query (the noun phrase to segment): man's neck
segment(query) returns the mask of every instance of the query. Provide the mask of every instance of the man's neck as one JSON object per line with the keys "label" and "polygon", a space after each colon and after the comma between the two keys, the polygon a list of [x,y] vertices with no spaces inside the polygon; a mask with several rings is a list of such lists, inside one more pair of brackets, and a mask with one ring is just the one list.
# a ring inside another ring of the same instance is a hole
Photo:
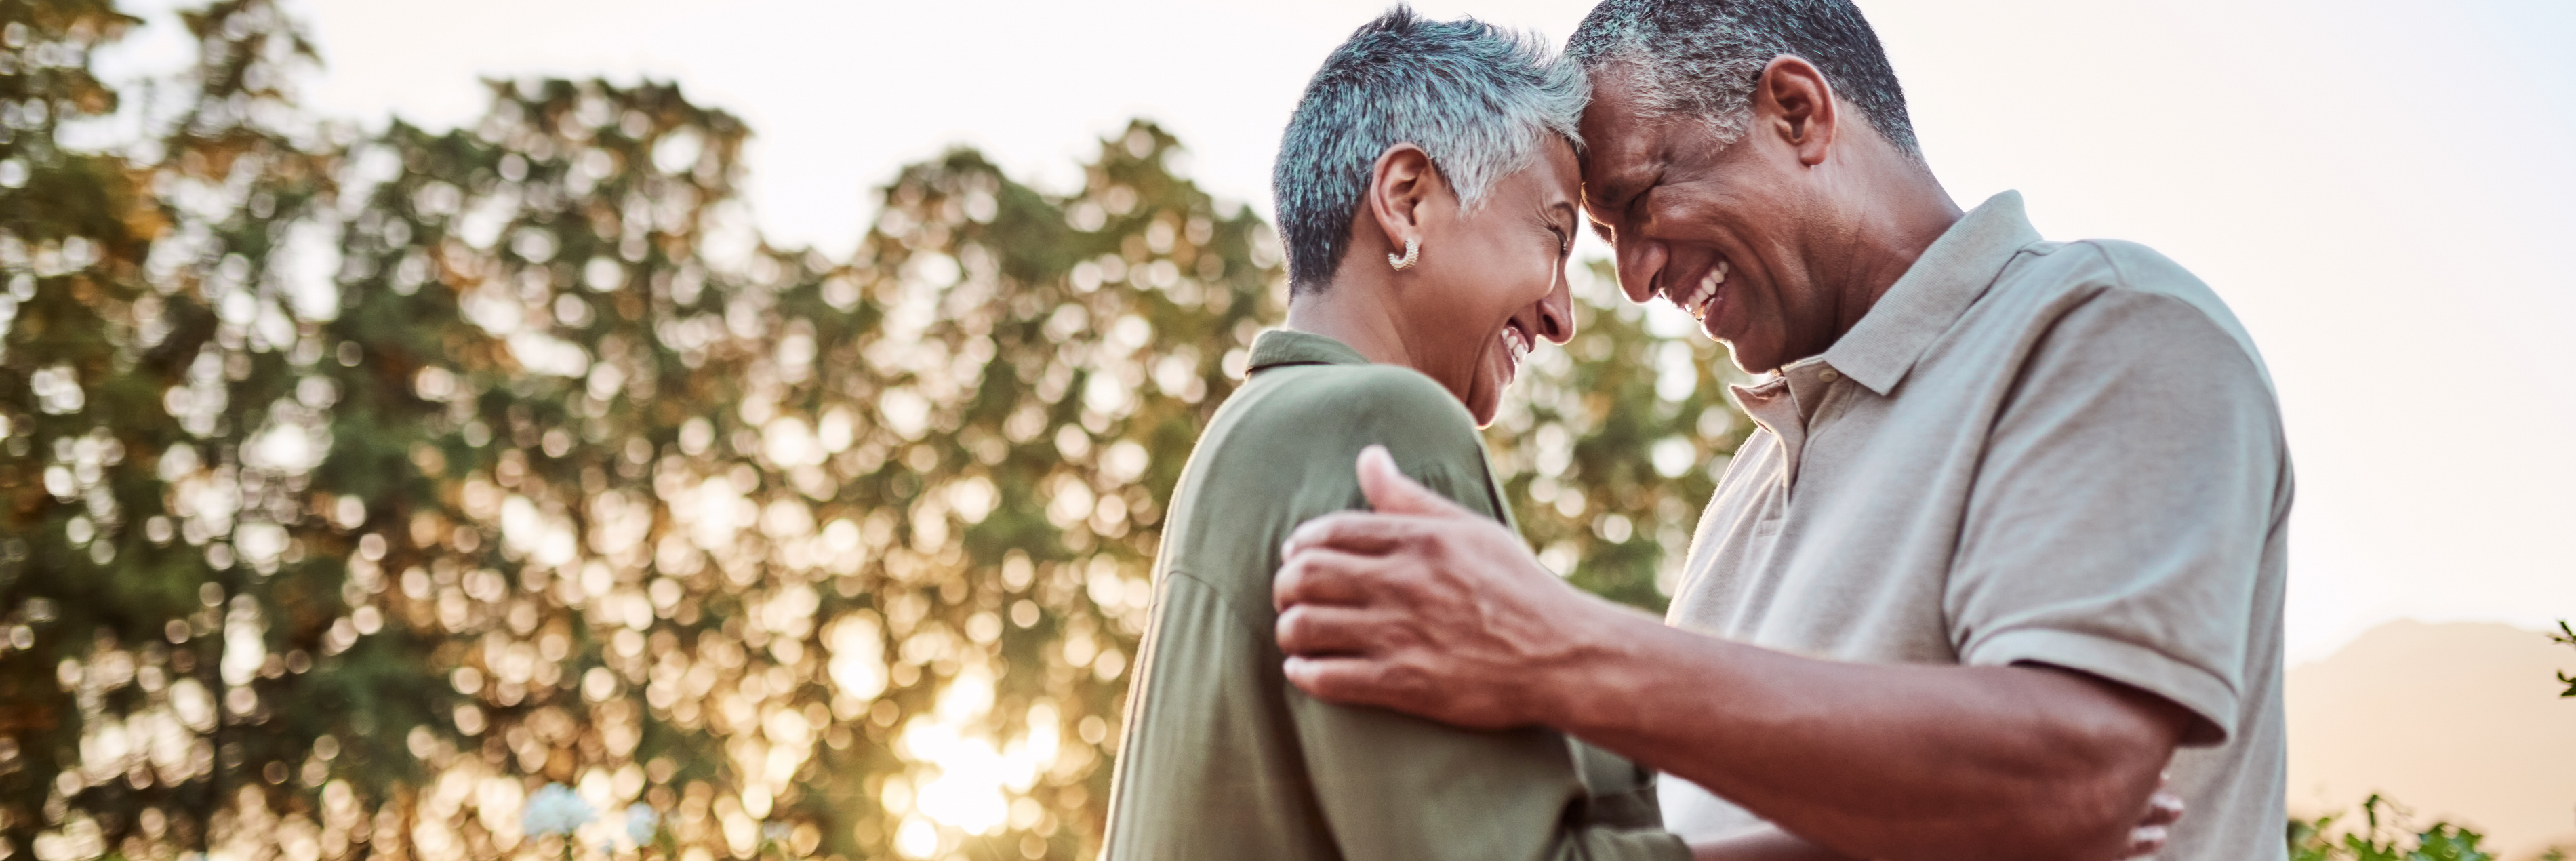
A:
{"label": "man's neck", "polygon": [[1872,141],[1863,180],[1866,187],[1853,196],[1865,202],[1852,206],[1854,214],[1844,242],[1831,253],[1851,266],[1843,276],[1836,339],[1854,327],[1936,240],[1965,215],[1926,166],[1881,141]]}
{"label": "man's neck", "polygon": [[1373,363],[1415,366],[1397,324],[1399,315],[1386,294],[1386,284],[1352,283],[1360,279],[1345,278],[1346,273],[1337,273],[1335,280],[1292,297],[1284,325],[1287,329],[1325,336],[1349,346]]}

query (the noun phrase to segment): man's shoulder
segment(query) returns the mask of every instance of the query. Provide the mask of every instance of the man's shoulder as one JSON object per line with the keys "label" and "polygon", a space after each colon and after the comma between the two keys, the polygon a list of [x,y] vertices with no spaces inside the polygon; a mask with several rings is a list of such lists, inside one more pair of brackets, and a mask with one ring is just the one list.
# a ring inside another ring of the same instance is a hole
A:
{"label": "man's shoulder", "polygon": [[[2069,242],[2036,242],[2005,278],[2016,282],[2035,315],[2027,323],[2040,329],[2085,331],[2092,346],[2110,351],[2134,346],[2200,344],[2223,345],[2241,357],[2268,390],[2271,386],[2268,370],[2249,333],[2224,300],[2207,283],[2172,258],[2144,244],[2117,239],[2086,239]],[[2176,370],[2202,364],[2171,350],[2145,350]],[[2219,365],[2234,364],[2232,354],[2199,354]]]}

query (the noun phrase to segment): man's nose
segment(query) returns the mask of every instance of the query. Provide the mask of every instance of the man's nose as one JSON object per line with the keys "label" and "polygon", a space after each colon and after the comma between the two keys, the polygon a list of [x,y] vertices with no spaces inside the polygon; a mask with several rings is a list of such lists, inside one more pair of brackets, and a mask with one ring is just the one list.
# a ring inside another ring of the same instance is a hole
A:
{"label": "man's nose", "polygon": [[1645,240],[1631,236],[1625,238],[1614,247],[1613,258],[1616,272],[1622,291],[1630,301],[1640,304],[1648,303],[1656,294],[1654,280],[1667,261],[1669,255],[1660,243]]}

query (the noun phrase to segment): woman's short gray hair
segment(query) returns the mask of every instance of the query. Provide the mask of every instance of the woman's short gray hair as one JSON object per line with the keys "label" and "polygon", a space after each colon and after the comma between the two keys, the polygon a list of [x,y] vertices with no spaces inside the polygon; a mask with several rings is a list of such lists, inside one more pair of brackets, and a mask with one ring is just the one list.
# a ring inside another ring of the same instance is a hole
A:
{"label": "woman's short gray hair", "polygon": [[1425,19],[1400,5],[1360,28],[1327,58],[1308,85],[1285,130],[1274,169],[1274,192],[1294,293],[1322,288],[1347,252],[1351,225],[1366,193],[1376,160],[1390,147],[1403,142],[1420,146],[1466,208],[1475,208],[1499,180],[1531,164],[1550,134],[1579,147],[1577,124],[1590,92],[1579,67],[1559,60],[1541,39],[1467,18],[1444,22]]}

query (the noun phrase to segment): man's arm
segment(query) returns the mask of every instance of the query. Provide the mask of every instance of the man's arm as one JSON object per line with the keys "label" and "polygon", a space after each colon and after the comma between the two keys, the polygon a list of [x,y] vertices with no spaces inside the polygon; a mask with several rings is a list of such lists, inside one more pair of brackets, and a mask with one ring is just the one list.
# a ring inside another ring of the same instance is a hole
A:
{"label": "man's arm", "polygon": [[[1766,826],[1754,831],[1721,839],[1691,843],[1693,861],[1852,861],[1848,858],[1772,826]],[[2134,830],[2126,858],[2146,858],[2164,849],[2170,825],[2179,820],[2183,812],[2182,802],[2176,797],[2160,792],[2150,804],[2150,809]]]}
{"label": "man's arm", "polygon": [[1377,516],[1320,518],[1299,529],[1275,586],[1289,680],[1326,700],[1384,706],[1471,728],[1546,724],[1702,785],[1799,835],[1847,854],[1890,859],[2112,859],[2127,855],[2133,832],[2190,714],[2153,695],[2081,674],[2036,667],[1928,667],[1857,665],[1792,656],[1669,628],[1650,617],[1579,592],[1541,567],[1514,535],[1406,482],[1381,455],[1363,455],[1360,474]]}

